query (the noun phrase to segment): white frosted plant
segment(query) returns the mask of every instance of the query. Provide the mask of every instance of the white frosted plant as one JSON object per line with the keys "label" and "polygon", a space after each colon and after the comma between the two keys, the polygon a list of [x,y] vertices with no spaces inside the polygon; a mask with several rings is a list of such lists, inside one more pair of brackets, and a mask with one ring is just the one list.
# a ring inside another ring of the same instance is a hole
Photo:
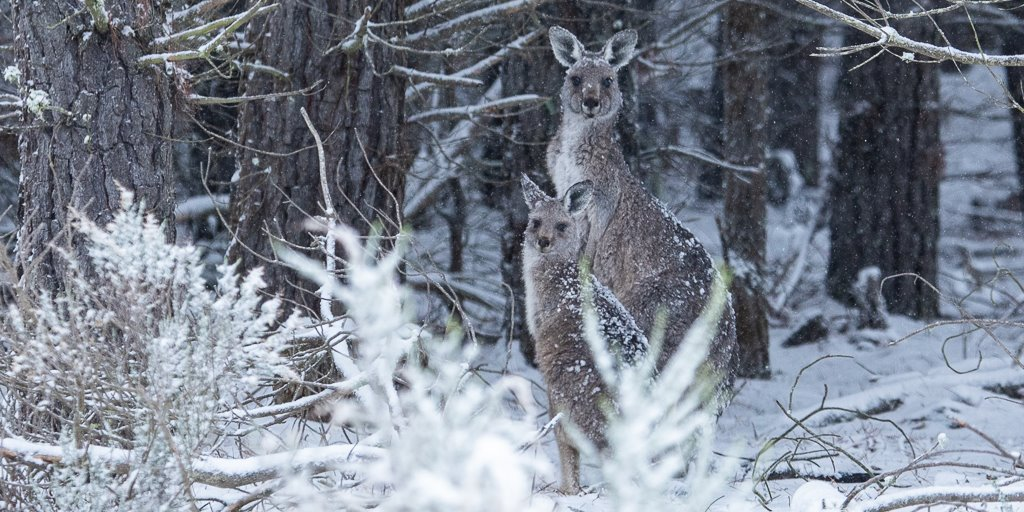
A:
{"label": "white frosted plant", "polygon": [[[730,486],[731,467],[722,467],[712,451],[716,418],[713,408],[718,404],[704,404],[713,384],[702,371],[701,364],[712,340],[728,293],[723,280],[716,280],[709,304],[690,329],[674,355],[660,372],[656,372],[657,350],[648,351],[644,359],[635,365],[617,365],[600,335],[590,296],[585,298],[584,325],[595,363],[613,398],[614,405],[609,404],[607,430],[608,447],[597,457],[604,487],[612,504],[611,510],[619,512],[652,512],[684,510],[707,510],[711,505],[741,494]],[[573,431],[570,424],[570,432],[581,446],[584,453],[596,454],[595,448],[582,436]]]}
{"label": "white frosted plant", "polygon": [[[542,500],[532,500],[534,476],[549,473],[549,466],[521,448],[536,436],[536,405],[532,400],[528,382],[518,377],[504,376],[485,380],[470,369],[477,352],[473,345],[464,345],[456,332],[443,339],[432,339],[408,321],[412,318],[408,295],[396,278],[400,258],[397,250],[375,260],[376,244],[361,245],[354,231],[339,228],[332,233],[348,254],[342,281],[323,271],[323,264],[293,255],[285,259],[321,283],[322,292],[340,300],[346,306],[345,329],[351,331],[358,350],[338,349],[359,375],[345,375],[349,380],[363,378],[368,383],[356,396],[337,405],[333,422],[359,426],[365,437],[359,443],[373,443],[382,449],[375,459],[350,463],[337,469],[354,475],[358,485],[319,485],[319,492],[331,494],[331,510],[432,511],[471,511],[518,512],[542,507]],[[293,483],[277,496],[278,506],[322,511],[316,500],[303,499],[311,489]]]}
{"label": "white frosted plant", "polygon": [[[122,192],[122,208],[105,227],[80,219],[75,229],[84,236],[88,265],[66,254],[70,272],[65,291],[55,297],[43,293],[33,309],[10,307],[7,324],[15,350],[10,374],[41,400],[34,407],[60,418],[50,429],[61,429],[65,460],[45,496],[59,509],[62,502],[78,502],[81,510],[158,510],[177,507],[188,500],[188,471],[192,460],[211,451],[219,438],[215,415],[236,406],[243,397],[257,389],[262,378],[290,373],[279,353],[283,346],[282,334],[271,335],[280,304],[259,294],[264,284],[259,270],[240,277],[233,266],[222,266],[216,289],[206,287],[200,253],[193,247],[178,247],[168,242],[162,227],[131,203],[131,195]],[[129,450],[132,455],[120,477],[101,477],[112,468],[92,465],[76,451],[88,444]],[[38,424],[22,430],[40,433]]]}

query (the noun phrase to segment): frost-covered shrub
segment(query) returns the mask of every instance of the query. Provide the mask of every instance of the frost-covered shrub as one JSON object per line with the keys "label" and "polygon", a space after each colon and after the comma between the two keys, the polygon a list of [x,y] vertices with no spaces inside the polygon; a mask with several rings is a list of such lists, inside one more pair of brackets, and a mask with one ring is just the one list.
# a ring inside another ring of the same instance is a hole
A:
{"label": "frost-covered shrub", "polygon": [[[399,251],[378,257],[375,244],[362,245],[354,233],[340,229],[331,235],[348,254],[340,278],[325,270],[329,265],[292,255],[291,263],[320,282],[324,304],[337,300],[344,304],[345,316],[316,322],[294,318],[270,333],[277,317],[278,301],[261,299],[259,272],[241,278],[230,265],[221,268],[221,280],[212,289],[203,282],[197,250],[167,244],[159,226],[128,205],[105,228],[82,222],[79,228],[88,241],[88,265],[73,263],[67,291],[53,297],[43,294],[10,308],[0,327],[13,352],[0,358],[7,365],[0,389],[8,414],[0,427],[0,448],[22,454],[27,464],[3,467],[28,497],[0,493],[0,506],[15,504],[59,510],[217,510],[245,504],[266,510],[503,511],[553,510],[555,496],[542,490],[552,477],[550,461],[535,447],[541,414],[528,381],[512,374],[477,372],[478,347],[463,342],[455,327],[445,338],[432,337],[413,321],[413,299],[398,281]],[[610,449],[598,460],[612,510],[679,510],[681,500],[696,511],[723,494],[721,473],[710,469],[710,434],[714,420],[684,393],[693,381],[700,357],[678,357],[658,379],[651,379],[652,362],[618,372],[603,351],[597,359],[616,394],[619,414],[609,422]],[[331,340],[335,362],[345,379],[292,403],[272,404],[255,396],[263,377],[288,372],[278,352],[288,341],[313,336]],[[322,436],[304,436],[302,412],[332,403],[331,428],[320,428]],[[701,321],[687,343],[692,355],[704,350],[715,321]],[[36,472],[32,461],[39,453],[60,462]]]}
{"label": "frost-covered shrub", "polygon": [[[639,512],[678,511],[684,502],[686,510],[706,510],[714,503],[723,503],[723,498],[736,495],[737,491],[728,487],[730,467],[715,467],[716,458],[713,453],[716,412],[704,404],[702,386],[714,386],[700,375],[701,363],[707,353],[728,293],[722,280],[715,283],[710,303],[688,332],[685,339],[662,371],[656,373],[657,351],[648,352],[644,360],[634,365],[616,365],[599,334],[596,316],[589,310],[585,316],[587,339],[595,358],[595,363],[614,398],[614,410],[609,410],[606,434],[609,446],[599,456],[599,467],[613,510],[620,512]],[[595,453],[584,437],[576,436],[586,452]]]}
{"label": "frost-covered shrub", "polygon": [[[235,405],[265,377],[288,372],[278,353],[283,345],[281,335],[268,335],[278,316],[278,303],[259,294],[264,284],[258,271],[242,277],[230,266],[222,266],[216,289],[209,289],[201,275],[203,266],[197,249],[168,244],[163,229],[124,194],[122,209],[105,227],[81,219],[75,228],[86,237],[87,263],[66,257],[70,276],[65,290],[56,296],[43,292],[30,301],[23,300],[10,307],[0,326],[12,342],[4,385],[20,395],[8,405],[13,415],[4,435],[19,435],[36,441],[55,442],[59,434],[64,463],[38,496],[58,509],[68,510],[61,504],[77,502],[76,509],[115,510],[157,510],[184,502],[191,460],[214,446],[218,434],[215,414]],[[129,450],[130,457],[119,465],[99,467],[78,451],[86,444]]]}
{"label": "frost-covered shrub", "polygon": [[[512,376],[500,376],[487,381],[469,367],[478,354],[475,346],[463,344],[457,333],[442,339],[432,339],[410,323],[411,300],[395,278],[399,259],[397,250],[377,261],[372,255],[374,248],[360,246],[354,233],[338,229],[334,234],[349,254],[343,282],[323,272],[316,262],[293,258],[295,265],[320,281],[324,292],[343,301],[348,314],[341,329],[351,331],[358,350],[339,347],[339,366],[345,367],[348,380],[364,380],[368,383],[351,399],[338,404],[332,420],[366,434],[359,444],[369,443],[381,448],[376,458],[339,466],[343,473],[351,474],[358,485],[348,482],[331,485],[292,482],[276,499],[280,506],[298,506],[304,510],[371,509],[387,511],[523,511],[542,506],[532,498],[534,476],[549,474],[550,466],[521,448],[536,436],[536,409],[527,380]],[[309,494],[331,495],[329,508],[321,507],[319,499],[309,500]]]}

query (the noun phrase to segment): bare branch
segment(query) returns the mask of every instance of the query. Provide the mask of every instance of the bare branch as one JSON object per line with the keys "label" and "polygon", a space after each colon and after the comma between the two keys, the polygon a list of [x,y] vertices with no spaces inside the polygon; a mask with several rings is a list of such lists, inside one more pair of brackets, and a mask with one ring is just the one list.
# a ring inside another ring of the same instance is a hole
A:
{"label": "bare branch", "polygon": [[[975,64],[989,66],[1024,66],[1024,55],[991,55],[981,52],[969,52],[949,46],[943,47],[914,40],[900,35],[894,27],[888,26],[882,27],[870,24],[862,19],[837,11],[814,0],[793,0],[798,3],[819,13],[875,38],[877,42],[871,43],[864,48],[878,46],[885,48],[895,47],[940,61],[950,60],[964,64]],[[836,53],[836,49],[824,48],[822,50]]]}
{"label": "bare branch", "polygon": [[403,66],[396,65],[391,68],[392,72],[408,77],[415,82],[428,83],[450,86],[466,86],[473,87],[482,86],[483,82],[479,79],[459,77],[460,76],[425,72]]}
{"label": "bare branch", "polygon": [[455,32],[474,25],[484,26],[494,20],[514,14],[527,8],[536,7],[547,0],[512,0],[504,3],[477,10],[433,26],[421,32],[409,35],[404,39],[404,43],[412,43],[427,40],[434,40],[446,37]]}
{"label": "bare branch", "polygon": [[[245,458],[229,458],[201,456],[191,461],[190,475],[193,482],[223,488],[232,488],[274,479],[284,475],[304,473],[313,474],[334,470],[349,462],[374,459],[382,455],[381,449],[370,446],[346,444],[334,444],[300,449],[292,451]],[[30,442],[16,437],[0,439],[0,457],[28,463],[62,464],[65,456],[61,446]],[[93,446],[87,446],[80,449],[82,456],[87,457],[91,463],[123,468],[138,455],[130,450]]]}
{"label": "bare branch", "polygon": [[483,115],[493,115],[504,109],[522,106],[531,106],[547,101],[546,97],[533,94],[525,94],[500,99],[469,106],[444,108],[427,111],[412,115],[406,121],[410,123],[421,122],[431,122],[446,119],[455,119],[472,118]]}

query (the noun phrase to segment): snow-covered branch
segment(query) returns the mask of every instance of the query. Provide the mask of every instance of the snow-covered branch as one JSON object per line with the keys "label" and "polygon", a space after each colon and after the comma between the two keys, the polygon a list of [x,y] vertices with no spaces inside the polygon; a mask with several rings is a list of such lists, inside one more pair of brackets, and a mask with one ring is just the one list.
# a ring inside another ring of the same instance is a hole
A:
{"label": "snow-covered branch", "polygon": [[[374,459],[381,455],[383,450],[369,446],[346,444],[333,444],[299,449],[293,451],[243,458],[232,458],[201,456],[191,461],[190,476],[194,482],[224,488],[233,488],[296,474],[315,474],[342,468],[347,463]],[[67,457],[64,447],[32,442],[17,438],[0,438],[0,456],[9,459],[38,463],[61,464]],[[97,446],[86,446],[76,450],[79,455],[86,457],[93,465],[108,466],[121,471],[140,455],[128,450]]]}
{"label": "snow-covered branch", "polygon": [[[535,30],[519,37],[509,43],[499,50],[489,55],[485,58],[465,68],[445,76],[460,79],[475,76],[480,74],[505,60],[512,52],[522,50],[525,46],[546,32],[542,30]],[[421,92],[438,84],[430,82],[426,82],[417,84],[408,90],[407,95]]]}
{"label": "snow-covered branch", "polygon": [[237,22],[242,18],[248,15],[252,17],[266,14],[277,8],[277,4],[267,6],[259,7],[252,13],[252,10],[232,16],[223,17],[198,26],[189,28],[173,34],[156,38],[153,43],[157,45],[163,46],[193,38],[208,35],[214,31]]}
{"label": "snow-covered branch", "polygon": [[391,68],[391,71],[409,78],[414,82],[427,83],[450,86],[461,86],[476,87],[484,84],[481,80],[453,75],[426,72],[406,67],[397,65]]}
{"label": "snow-covered branch", "polygon": [[656,153],[663,153],[676,154],[689,157],[729,170],[745,173],[750,173],[754,174],[762,172],[761,167],[742,165],[727,161],[702,148],[686,147],[674,145],[657,148],[646,152],[645,151],[644,156]]}
{"label": "snow-covered branch", "polygon": [[407,35],[402,42],[407,44],[440,39],[460,30],[473,26],[483,27],[497,19],[503,18],[529,8],[542,4],[545,0],[511,0],[506,2],[470,12],[435,25],[423,31]]}
{"label": "snow-covered branch", "polygon": [[[277,8],[277,3],[265,6],[266,0],[260,0],[246,11],[236,16],[232,16],[230,22],[225,25],[217,25],[218,21],[205,24],[203,32],[211,32],[223,26],[220,32],[205,43],[194,49],[143,55],[137,59],[138,65],[160,65],[169,62],[176,62],[208,58],[223,45],[227,37],[256,16],[268,13]],[[190,33],[187,37],[195,37],[201,34],[194,31],[185,31]]]}
{"label": "snow-covered branch", "polygon": [[821,14],[875,38],[875,42],[848,48],[822,48],[820,49],[831,54],[865,50],[871,48],[897,48],[940,61],[950,60],[964,64],[973,64],[989,66],[1024,66],[1024,55],[990,55],[981,51],[969,52],[949,46],[943,47],[919,41],[900,35],[894,27],[877,25],[860,18],[835,10],[815,0],[793,0],[798,3]]}
{"label": "snow-covered branch", "polygon": [[479,116],[496,115],[503,109],[526,106],[533,106],[547,100],[548,98],[534,94],[523,94],[480,103],[475,105],[436,109],[418,113],[409,117],[406,122],[413,123],[420,122],[424,123],[447,119],[462,119],[467,118],[471,119]]}
{"label": "snow-covered branch", "polygon": [[216,195],[203,195],[190,197],[178,203],[175,207],[174,213],[175,221],[180,222],[203,217],[220,209],[227,209],[230,197],[226,194],[218,194]]}
{"label": "snow-covered branch", "polygon": [[1024,502],[1024,485],[1017,484],[1012,486],[1000,487],[994,485],[986,486],[937,486],[925,487],[889,493],[867,501],[854,503],[846,510],[853,512],[884,512],[917,506],[952,504],[964,505],[982,503],[1015,503]]}

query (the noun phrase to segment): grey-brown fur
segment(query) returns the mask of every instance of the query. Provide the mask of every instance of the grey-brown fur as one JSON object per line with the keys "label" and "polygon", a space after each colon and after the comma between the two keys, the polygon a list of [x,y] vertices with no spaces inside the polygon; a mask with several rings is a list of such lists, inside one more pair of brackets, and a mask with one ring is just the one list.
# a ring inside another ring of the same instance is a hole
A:
{"label": "grey-brown fur", "polygon": [[551,416],[562,413],[565,420],[556,427],[556,438],[562,470],[562,492],[579,493],[579,451],[562,424],[567,420],[599,450],[608,446],[605,436],[606,414],[615,407],[595,366],[593,355],[584,334],[583,309],[585,289],[590,292],[600,332],[618,364],[636,364],[646,355],[647,341],[629,314],[609,290],[594,279],[581,280],[579,259],[585,241],[572,214],[584,210],[590,197],[590,184],[584,181],[566,192],[565,203],[547,196],[524,175],[522,187],[531,213],[524,239],[523,255],[528,327],[535,341],[537,362],[546,383]]}
{"label": "grey-brown fur", "polygon": [[[713,285],[721,279],[703,245],[650,193],[627,167],[614,130],[622,100],[615,73],[631,59],[637,35],[631,29],[612,36],[601,52],[588,52],[571,33],[560,27],[551,27],[551,43],[557,59],[568,68],[561,95],[563,121],[548,147],[548,171],[560,195],[578,181],[590,180],[594,187],[594,198],[581,223],[587,240],[584,254],[592,263],[593,272],[619,299],[645,333],[651,333],[657,312],[662,309],[667,313],[664,347],[657,367],[662,368],[684,338],[686,332],[708,303]],[[730,300],[726,305],[704,369],[718,379],[711,406],[717,410],[727,401],[735,371],[735,319]]]}

